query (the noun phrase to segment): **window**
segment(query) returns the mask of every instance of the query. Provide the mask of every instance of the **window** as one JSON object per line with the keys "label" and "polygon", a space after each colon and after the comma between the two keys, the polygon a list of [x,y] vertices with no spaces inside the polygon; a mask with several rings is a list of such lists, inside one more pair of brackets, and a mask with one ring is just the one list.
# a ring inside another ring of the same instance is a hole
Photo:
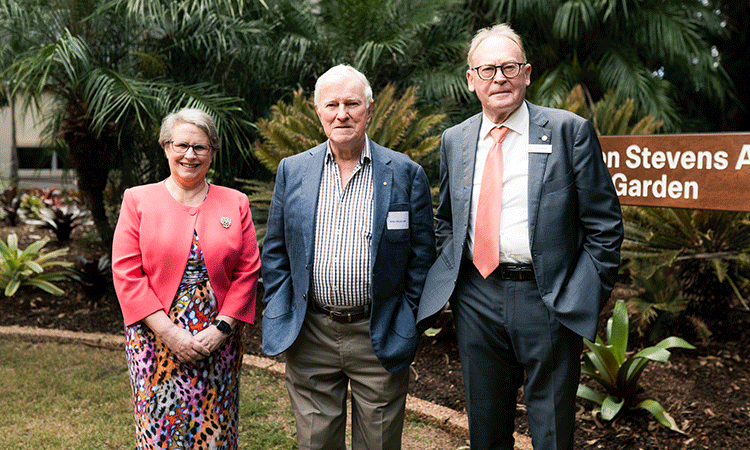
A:
{"label": "window", "polygon": [[66,158],[60,156],[51,149],[38,147],[17,147],[18,161],[18,169],[45,170],[70,169],[70,166]]}

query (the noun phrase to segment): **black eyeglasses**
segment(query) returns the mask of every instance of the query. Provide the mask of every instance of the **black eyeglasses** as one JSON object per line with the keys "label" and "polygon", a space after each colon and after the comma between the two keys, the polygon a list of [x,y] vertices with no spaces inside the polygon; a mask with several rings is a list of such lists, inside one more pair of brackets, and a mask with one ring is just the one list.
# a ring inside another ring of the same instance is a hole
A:
{"label": "black eyeglasses", "polygon": [[498,68],[506,79],[512,79],[519,75],[522,67],[529,63],[508,62],[501,65],[492,65],[490,64],[478,66],[471,69],[476,71],[480,79],[485,80],[492,80],[496,75]]}
{"label": "black eyeglasses", "polygon": [[201,144],[196,144],[190,145],[186,143],[176,143],[173,141],[168,141],[168,143],[172,145],[172,148],[175,153],[181,154],[185,154],[192,147],[195,154],[199,156],[205,156],[210,152],[211,148],[209,145]]}

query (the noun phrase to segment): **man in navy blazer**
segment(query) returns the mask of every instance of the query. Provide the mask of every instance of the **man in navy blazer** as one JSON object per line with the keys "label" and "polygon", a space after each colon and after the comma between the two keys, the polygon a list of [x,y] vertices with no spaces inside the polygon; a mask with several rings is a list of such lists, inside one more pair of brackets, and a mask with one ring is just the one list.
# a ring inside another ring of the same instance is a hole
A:
{"label": "man in navy blazer", "polygon": [[347,385],[352,392],[352,441],[354,449],[399,449],[401,442],[409,364],[413,361],[419,337],[416,326],[416,315],[424,281],[435,254],[432,209],[428,180],[422,168],[402,154],[378,145],[364,133],[372,111],[372,89],[364,76],[349,66],[335,66],[319,78],[315,92],[315,107],[329,140],[305,152],[280,161],[262,252],[262,270],[266,306],[263,319],[263,350],[271,356],[286,352],[286,381],[296,419],[298,445],[300,449],[344,449]]}
{"label": "man in navy blazer", "polygon": [[[512,449],[517,390],[523,385],[534,449],[572,449],[576,393],[580,372],[581,336],[594,340],[599,314],[613,287],[618,270],[623,230],[620,206],[592,123],[569,112],[534,105],[524,100],[531,73],[519,36],[504,23],[477,33],[468,54],[467,82],[479,99],[484,111],[445,131],[441,143],[440,188],[436,224],[438,256],[428,274],[418,316],[420,330],[426,328],[447,302],[451,302],[464,378],[472,449]],[[480,236],[478,232],[480,193],[486,177],[498,177],[503,188],[493,210],[500,208],[499,226]],[[478,253],[485,259],[483,244],[475,245],[486,233],[499,240],[499,255],[494,254],[493,270],[482,272],[475,266]],[[510,129],[501,145],[502,172],[483,169],[493,146],[491,128]]]}

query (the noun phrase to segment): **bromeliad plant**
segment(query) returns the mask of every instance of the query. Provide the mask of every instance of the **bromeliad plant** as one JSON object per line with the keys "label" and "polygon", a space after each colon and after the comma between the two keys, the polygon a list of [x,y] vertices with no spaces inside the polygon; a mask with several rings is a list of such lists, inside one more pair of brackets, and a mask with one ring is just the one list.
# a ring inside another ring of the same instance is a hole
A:
{"label": "bromeliad plant", "polygon": [[672,354],[667,349],[675,347],[690,349],[696,348],[679,337],[667,337],[655,345],[628,356],[626,352],[628,342],[629,322],[627,309],[624,300],[618,300],[615,305],[613,314],[607,322],[606,343],[597,335],[596,343],[583,339],[590,351],[584,355],[581,372],[599,383],[606,391],[606,395],[582,384],[578,388],[577,395],[600,405],[596,410],[600,411],[602,419],[609,421],[622,412],[632,409],[643,409],[649,412],[664,426],[678,432],[682,433],[675,421],[657,401],[650,399],[638,401],[638,394],[642,389],[637,382],[649,362],[667,362]]}
{"label": "bromeliad plant", "polygon": [[111,261],[108,255],[104,254],[97,259],[91,260],[81,256],[78,257],[78,263],[73,268],[68,268],[71,278],[83,286],[84,292],[90,301],[97,302],[103,297],[107,290],[112,284],[111,269]]}
{"label": "bromeliad plant", "polygon": [[15,185],[4,190],[0,196],[0,200],[2,203],[0,210],[0,215],[12,226],[16,226],[19,216],[20,198],[18,194],[18,189]]}
{"label": "bromeliad plant", "polygon": [[44,237],[28,246],[24,251],[18,248],[18,238],[16,234],[10,234],[7,239],[7,244],[0,239],[0,288],[4,288],[5,297],[12,297],[22,285],[28,285],[38,288],[55,295],[64,295],[64,291],[52,283],[66,278],[68,272],[60,271],[45,272],[46,269],[56,266],[63,267],[70,267],[72,263],[53,259],[67,254],[69,248],[63,248],[46,253],[40,253],[41,249],[49,242],[50,237]]}
{"label": "bromeliad plant", "polygon": [[51,229],[55,234],[58,241],[63,242],[69,240],[72,230],[81,223],[81,219],[86,218],[86,212],[72,204],[48,208],[42,208],[38,210],[39,220],[27,220],[27,224],[35,225],[45,229]]}

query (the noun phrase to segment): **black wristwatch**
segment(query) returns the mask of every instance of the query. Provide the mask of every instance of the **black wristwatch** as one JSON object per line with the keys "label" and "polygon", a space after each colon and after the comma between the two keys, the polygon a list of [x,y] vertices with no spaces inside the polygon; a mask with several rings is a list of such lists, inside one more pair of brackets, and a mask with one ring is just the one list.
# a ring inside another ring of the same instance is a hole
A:
{"label": "black wristwatch", "polygon": [[225,334],[230,335],[232,331],[232,329],[228,322],[227,322],[223,320],[214,320],[213,325],[217,327],[221,332]]}

